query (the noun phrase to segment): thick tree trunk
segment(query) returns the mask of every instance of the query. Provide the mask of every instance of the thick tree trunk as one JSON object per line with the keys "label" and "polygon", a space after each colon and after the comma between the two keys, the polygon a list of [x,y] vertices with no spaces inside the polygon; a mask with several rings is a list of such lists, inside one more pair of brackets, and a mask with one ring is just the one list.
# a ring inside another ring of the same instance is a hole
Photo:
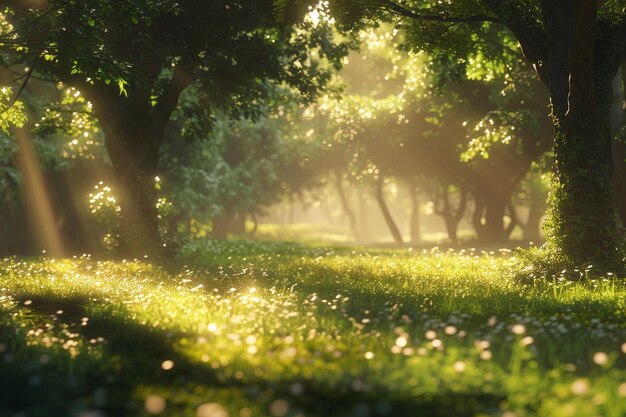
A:
{"label": "thick tree trunk", "polygon": [[623,128],[626,123],[624,115],[624,77],[626,77],[626,72],[622,66],[613,80],[612,86],[613,96],[611,114],[611,131],[613,151],[613,167],[614,171],[613,178],[613,184],[619,216],[622,224],[626,224],[626,147],[625,136],[621,133],[619,140],[615,139],[619,131]]}
{"label": "thick tree trunk", "polygon": [[[550,204],[550,224],[552,228],[548,241],[565,256],[572,265],[581,266],[592,264],[596,273],[623,272],[621,248],[621,230],[617,215],[612,184],[612,161],[610,128],[611,84],[613,76],[609,68],[600,69],[594,62],[595,33],[597,2],[582,0],[575,0],[572,4],[573,10],[574,30],[571,36],[571,49],[567,60],[560,60],[551,70],[551,79],[569,78],[569,93],[564,103],[562,97],[562,88],[555,88],[558,84],[550,85],[556,137],[555,144],[555,172]],[[546,24],[565,18],[558,16]]]}
{"label": "thick tree trunk", "polygon": [[245,235],[246,215],[241,213],[237,213],[231,220],[231,225],[230,232],[234,235],[240,237]]}
{"label": "thick tree trunk", "polygon": [[484,237],[484,241],[488,243],[496,243],[505,240],[504,218],[506,207],[506,201],[494,198],[489,200],[486,206],[485,214]]}
{"label": "thick tree trunk", "polygon": [[[460,193],[458,206],[455,210],[450,199],[450,190],[451,184],[435,185],[437,191],[433,193],[433,199],[435,203],[435,213],[441,216],[444,220],[445,225],[449,240],[453,243],[458,243],[458,226],[465,212],[467,206],[468,192],[466,188],[460,186],[459,193]],[[482,223],[481,225],[483,207],[478,205],[474,215],[479,214],[481,215],[474,218],[475,228],[478,234],[479,227],[482,231]]]}
{"label": "thick tree trunk", "polygon": [[139,103],[118,95],[113,95],[107,90],[102,91],[93,86],[93,96],[89,98],[94,100],[94,106],[105,135],[105,146],[114,168],[114,176],[115,180],[114,191],[121,210],[120,214],[119,249],[121,254],[126,257],[144,258],[147,254],[151,259],[159,261],[163,259],[163,244],[159,231],[156,205],[157,197],[155,186],[155,179],[160,148],[168,115],[157,122],[148,111],[140,107]]}
{"label": "thick tree trunk", "polygon": [[483,193],[477,193],[474,195],[475,203],[475,209],[473,217],[473,225],[479,241],[488,244],[500,243],[506,239],[506,231],[504,225],[504,218],[507,202],[511,195],[505,196],[488,195]]}
{"label": "thick tree trunk", "polygon": [[227,240],[228,234],[230,227],[230,217],[226,215],[220,215],[213,218],[212,223],[212,232],[211,234],[213,238],[221,240]]}
{"label": "thick tree trunk", "polygon": [[[147,61],[141,69],[141,82],[130,82],[125,95],[121,95],[117,87],[98,81],[86,81],[83,74],[73,74],[66,68],[56,67],[56,75],[68,85],[76,87],[93,105],[94,111],[104,132],[106,148],[114,168],[116,180],[116,197],[121,208],[120,235],[120,251],[125,256],[141,258],[148,254],[153,260],[164,260],[163,243],[159,232],[156,205],[157,199],[154,181],[156,173],[160,150],[166,126],[177,105],[180,94],[193,81],[182,61],[172,67],[171,78],[166,83],[162,78],[162,63]],[[153,106],[154,95],[158,91],[162,92]]]}
{"label": "thick tree trunk", "polygon": [[398,244],[403,244],[402,236],[397,226],[385,201],[384,196],[384,181],[383,177],[379,175],[378,179],[376,183],[376,199],[378,204],[381,209],[383,216],[388,227],[393,237],[394,241]]}
{"label": "thick tree trunk", "polygon": [[[147,255],[157,259],[162,258],[163,244],[159,231],[156,205],[157,197],[155,187],[155,178],[160,141],[153,137],[163,132],[155,132],[145,128],[116,125],[111,127],[106,120],[101,120],[105,134],[105,144],[115,170],[116,188],[116,196],[121,209],[120,216],[120,225],[119,248],[122,254],[130,257],[143,258]],[[140,142],[137,137],[142,138]]]}
{"label": "thick tree trunk", "polygon": [[187,210],[181,210],[172,215],[168,216],[167,222],[167,226],[168,230],[167,231],[169,238],[174,238],[179,235],[179,229],[178,231],[179,224],[185,220],[188,216]]}
{"label": "thick tree trunk", "polygon": [[138,176],[122,171],[117,174],[118,201],[121,209],[120,228],[120,249],[124,255],[143,258],[146,254],[158,258],[162,248],[162,243],[158,227],[155,190],[153,177],[143,176]]}

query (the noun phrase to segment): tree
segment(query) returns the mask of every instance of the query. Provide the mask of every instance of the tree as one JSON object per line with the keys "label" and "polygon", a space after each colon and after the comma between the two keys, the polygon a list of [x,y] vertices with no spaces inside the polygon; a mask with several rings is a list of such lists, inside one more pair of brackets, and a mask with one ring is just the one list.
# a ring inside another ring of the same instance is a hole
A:
{"label": "tree", "polygon": [[[105,135],[105,144],[116,174],[115,187],[121,209],[121,246],[128,255],[160,254],[161,241],[158,231],[154,183],[164,133],[181,93],[192,83],[200,85],[205,94],[206,111],[216,108],[230,109],[249,114],[264,97],[267,79],[294,85],[309,97],[315,96],[328,79],[331,67],[321,68],[319,61],[327,56],[334,61],[343,54],[343,46],[330,42],[327,22],[318,15],[296,27],[275,21],[273,3],[269,0],[240,3],[236,0],[200,2],[194,0],[172,1],[138,0],[129,2],[53,0],[34,4],[18,1],[5,2],[13,9],[8,16],[18,35],[13,52],[18,58],[76,88],[90,101]],[[316,49],[319,59],[312,59],[306,51]]]}
{"label": "tree", "polygon": [[[361,180],[369,176],[383,177],[385,181],[391,178],[410,184],[418,179],[426,184],[435,203],[435,212],[443,218],[451,241],[457,241],[456,229],[464,214],[469,191],[474,199],[474,224],[479,240],[488,243],[496,243],[506,239],[515,225],[505,227],[503,218],[514,191],[534,161],[551,146],[548,120],[537,109],[544,98],[537,80],[529,76],[513,45],[499,47],[499,58],[495,58],[486,51],[470,55],[465,65],[447,61],[445,56],[398,51],[405,38],[405,31],[383,26],[375,30],[361,30],[359,37],[362,41],[361,51],[350,56],[340,75],[346,86],[346,96],[332,105],[324,102],[331,113],[326,125],[331,127],[335,147],[345,147],[354,177]],[[375,195],[394,239],[401,243],[401,235],[385,202],[381,183],[376,181]],[[458,198],[449,199],[452,190],[458,190]]]}
{"label": "tree", "polygon": [[[192,89],[183,98],[168,132],[161,157],[160,176],[163,180],[163,189],[173,205],[173,223],[170,228],[170,233],[175,233],[179,222],[194,220],[205,224],[212,223],[212,235],[223,240],[230,234],[242,236],[245,232],[245,222],[248,217],[255,218],[263,213],[264,208],[279,201],[282,197],[298,193],[316,185],[318,177],[324,172],[322,161],[322,151],[306,134],[306,125],[302,119],[304,104],[296,91],[278,87],[272,94],[274,98],[270,102],[272,109],[267,111],[268,115],[255,120],[245,119],[232,120],[228,114],[217,114],[210,130],[203,123],[199,123],[191,113],[198,103]],[[184,149],[177,145],[182,141],[189,143]]]}
{"label": "tree", "polygon": [[[596,273],[624,271],[621,225],[617,216],[612,180],[612,165],[610,125],[611,83],[626,52],[626,12],[621,1],[598,2],[582,0],[545,0],[538,2],[499,0],[472,0],[451,2],[370,0],[351,2],[336,0],[337,16],[354,21],[354,16],[392,19],[408,28],[414,35],[410,47],[433,50],[446,50],[460,60],[466,51],[480,46],[485,34],[496,25],[506,28],[516,39],[525,58],[530,62],[550,94],[555,141],[554,150],[554,174],[551,193],[548,240],[550,251],[561,262],[569,266],[594,265]],[[284,0],[279,2],[285,13],[293,12],[301,2]]]}
{"label": "tree", "polygon": [[[524,180],[520,185],[519,189],[515,196],[515,203],[511,202],[509,209],[512,223],[521,227],[524,239],[529,241],[538,242],[541,238],[541,222],[547,208],[546,204],[547,196],[549,191],[550,175],[548,166],[549,158],[545,157],[538,162],[533,163],[530,171]],[[517,212],[517,207],[525,207],[528,213],[525,219],[521,219]]]}

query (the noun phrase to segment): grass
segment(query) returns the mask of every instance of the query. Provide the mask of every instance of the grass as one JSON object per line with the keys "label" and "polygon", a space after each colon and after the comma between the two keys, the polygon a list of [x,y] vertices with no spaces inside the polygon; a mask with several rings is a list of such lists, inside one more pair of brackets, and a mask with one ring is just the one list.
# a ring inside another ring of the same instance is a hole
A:
{"label": "grass", "polygon": [[317,247],[293,244],[208,241],[186,245],[170,271],[140,262],[98,262],[87,257],[66,260],[10,258],[0,261],[0,416],[195,416],[200,417],[293,416],[518,416],[625,416],[626,408],[626,284],[620,279],[519,283],[511,277],[518,260],[508,249],[489,254],[473,250],[450,252]]}

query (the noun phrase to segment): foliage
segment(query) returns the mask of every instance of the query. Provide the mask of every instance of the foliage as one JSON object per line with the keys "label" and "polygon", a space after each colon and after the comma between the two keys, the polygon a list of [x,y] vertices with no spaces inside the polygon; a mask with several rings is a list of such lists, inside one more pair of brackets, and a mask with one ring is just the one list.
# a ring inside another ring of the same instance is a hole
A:
{"label": "foliage", "polygon": [[106,185],[101,180],[94,188],[93,193],[89,193],[89,208],[98,223],[102,226],[104,233],[102,240],[103,245],[109,250],[113,250],[118,245],[119,231],[119,216],[120,208],[110,186]]}
{"label": "foliage", "polygon": [[7,133],[10,126],[22,127],[26,121],[26,117],[24,113],[24,107],[22,101],[17,101],[13,102],[13,93],[12,88],[6,87],[2,87],[0,91],[0,130],[5,133]]}
{"label": "foliage", "polygon": [[475,162],[480,159],[486,160],[490,158],[490,153],[494,152],[496,147],[514,147],[514,152],[524,154],[523,143],[516,131],[524,130],[531,131],[536,131],[540,124],[538,112],[524,111],[516,111],[494,110],[486,114],[481,120],[476,123],[468,136],[471,138],[460,155],[460,159],[464,162]]}
{"label": "foliage", "polygon": [[[96,221],[101,227],[101,241],[103,245],[108,251],[112,251],[118,248],[120,232],[120,216],[121,208],[115,195],[115,191],[111,186],[104,183],[104,181],[100,181],[94,186],[92,191],[89,195],[89,199],[88,203],[90,211]],[[163,235],[168,234],[167,221],[173,210],[173,205],[164,194],[161,190],[161,179],[157,176],[154,180],[154,186],[159,196],[156,206],[159,221],[160,231]]]}
{"label": "foliage", "polygon": [[[530,76],[509,33],[501,30],[489,30],[490,42],[485,41],[485,47],[467,52],[462,65],[445,59],[438,52],[408,51],[414,40],[408,27],[382,24],[379,28],[362,29],[359,33],[361,50],[349,56],[338,81],[345,83],[345,95],[342,99],[328,98],[321,101],[315,113],[324,127],[317,133],[325,140],[331,136],[334,140],[328,145],[344,155],[344,160],[337,158],[340,169],[348,171],[355,182],[368,182],[382,176],[387,182],[395,180],[428,183],[427,188],[454,189],[472,192],[474,200],[482,200],[474,206],[486,207],[485,219],[496,219],[492,236],[477,230],[479,238],[501,240],[505,238],[504,224],[501,220],[506,206],[518,184],[530,168],[530,162],[537,159],[551,146],[548,119],[539,112],[544,98],[537,80]],[[443,76],[453,70],[457,74],[453,77]],[[499,214],[490,216],[491,210],[502,210]],[[479,218],[484,214],[477,209]]]}
{"label": "foliage", "polygon": [[[289,83],[311,99],[324,87],[333,67],[337,67],[348,46],[332,36],[332,20],[321,6],[315,9],[315,20],[309,17],[293,27],[278,24],[273,20],[271,2],[263,0],[243,6],[227,0],[200,6],[194,1],[166,1],[140,0],[113,6],[108,1],[87,5],[68,0],[56,0],[35,8],[26,8],[18,2],[12,4],[14,11],[6,16],[13,24],[17,36],[13,50],[17,60],[36,60],[43,72],[51,72],[71,84],[81,84],[86,91],[89,85],[116,88],[121,95],[127,95],[130,89],[148,92],[147,102],[157,109],[165,103],[167,88],[178,70],[184,72],[185,84],[196,81],[204,86],[207,100],[217,107],[229,106],[242,112],[254,111],[265,91],[265,79]],[[46,30],[46,37],[34,36],[41,30]]]}
{"label": "foliage", "polygon": [[[248,214],[261,214],[264,208],[278,201],[285,196],[299,192],[317,185],[319,176],[324,173],[323,150],[310,139],[311,135],[304,117],[307,107],[292,89],[280,86],[272,92],[273,99],[264,105],[273,107],[269,115],[252,120],[246,119],[232,120],[229,115],[222,113],[212,116],[210,131],[202,121],[205,116],[197,116],[185,110],[193,107],[197,99],[193,94],[186,95],[175,118],[176,129],[171,131],[161,157],[165,191],[170,197],[177,211],[184,213],[185,217],[206,223],[218,216],[239,214],[244,217]],[[176,145],[180,136],[189,144],[183,150]]]}
{"label": "foliage", "polygon": [[21,180],[19,173],[13,161],[16,150],[16,144],[12,139],[5,135],[0,134],[0,195],[2,195],[5,202],[12,201],[16,201],[19,195],[18,191]]}
{"label": "foliage", "polygon": [[[108,0],[86,4],[68,0],[55,0],[30,7],[20,1],[10,2],[10,13],[4,15],[15,28],[16,39],[2,51],[18,63],[26,62],[41,75],[59,80],[76,89],[89,101],[104,133],[104,140],[115,174],[121,213],[123,246],[141,256],[146,252],[159,253],[162,248],[157,225],[156,196],[152,188],[165,131],[183,91],[193,84],[204,110],[194,112],[205,120],[218,111],[240,118],[254,118],[262,114],[273,85],[288,84],[310,101],[324,90],[333,72],[337,70],[349,46],[334,30],[332,20],[322,4],[293,26],[276,21],[272,1],[266,0],[245,3],[229,0],[201,4],[194,0],[176,1],[140,0],[113,6]],[[76,144],[83,152],[85,146]]]}
{"label": "foliage", "polygon": [[[413,1],[366,0],[355,2],[336,0],[329,2],[335,14],[353,22],[368,20],[389,20],[408,29],[408,49],[427,50],[442,64],[444,82],[450,73],[455,80],[468,66],[470,57],[493,56],[491,44],[504,51],[505,65],[512,49],[517,49],[549,90],[555,135],[554,181],[552,186],[549,224],[552,228],[549,237],[553,247],[581,266],[592,261],[604,272],[624,269],[623,236],[611,183],[611,148],[610,121],[611,82],[626,55],[623,43],[626,26],[626,11],[622,1],[557,3],[517,0]],[[280,0],[281,10],[287,15],[298,11],[307,0]],[[487,75],[502,65],[490,66]],[[487,217],[500,218],[500,213]]]}
{"label": "foliage", "polygon": [[329,148],[344,155],[344,160],[337,158],[340,170],[346,169],[357,182],[363,182],[370,178],[377,178],[379,173],[384,174],[414,175],[424,170],[418,161],[420,157],[411,145],[420,139],[416,132],[428,129],[428,122],[424,123],[431,107],[432,93],[428,88],[430,73],[427,63],[428,57],[423,54],[400,54],[395,48],[402,38],[403,33],[385,26],[379,29],[362,30],[359,34],[361,45],[359,52],[348,57],[345,68],[337,82],[344,84],[346,94],[342,97],[324,97],[315,111],[315,117],[320,119],[321,128],[316,132]]}
{"label": "foliage", "polygon": [[56,143],[59,148],[59,166],[70,166],[74,160],[101,160],[110,163],[104,147],[103,134],[93,111],[93,104],[87,100],[78,90],[72,87],[67,88],[60,82],[57,87],[61,96],[56,100],[52,100],[43,107],[41,118],[34,125],[34,133],[48,140]]}

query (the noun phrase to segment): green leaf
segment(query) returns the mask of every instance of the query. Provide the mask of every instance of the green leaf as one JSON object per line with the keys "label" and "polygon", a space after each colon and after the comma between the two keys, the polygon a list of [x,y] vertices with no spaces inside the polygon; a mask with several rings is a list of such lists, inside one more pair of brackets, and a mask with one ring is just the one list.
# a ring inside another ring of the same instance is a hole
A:
{"label": "green leaf", "polygon": [[89,25],[89,26],[94,27],[95,25],[95,20],[92,18],[88,18],[87,21]]}
{"label": "green leaf", "polygon": [[118,79],[117,81],[120,92],[120,95],[124,95],[125,97],[129,97],[125,88],[126,82],[122,79]]}

